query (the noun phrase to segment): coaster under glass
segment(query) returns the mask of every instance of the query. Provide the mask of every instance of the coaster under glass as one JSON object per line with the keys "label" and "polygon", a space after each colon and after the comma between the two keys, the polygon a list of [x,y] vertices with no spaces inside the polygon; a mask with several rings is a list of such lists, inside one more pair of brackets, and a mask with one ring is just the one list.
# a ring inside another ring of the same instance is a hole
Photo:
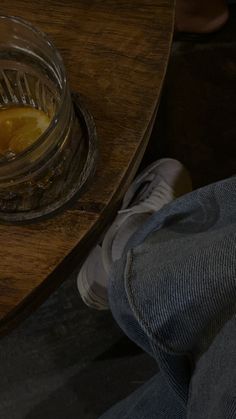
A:
{"label": "coaster under glass", "polygon": [[[76,119],[80,129],[77,133],[81,133],[78,139],[75,134],[72,138],[75,144],[68,143],[68,148],[64,147],[61,159],[54,167],[49,167],[46,175],[37,181],[32,182],[28,181],[22,190],[13,192],[9,190],[5,191],[0,191],[0,222],[9,223],[20,223],[34,220],[51,215],[67,207],[77,200],[86,187],[95,170],[97,157],[97,136],[95,124],[92,116],[84,104],[79,94],[72,94],[72,100]],[[32,209],[21,208],[20,203],[26,201]],[[29,195],[27,200],[24,194]]]}

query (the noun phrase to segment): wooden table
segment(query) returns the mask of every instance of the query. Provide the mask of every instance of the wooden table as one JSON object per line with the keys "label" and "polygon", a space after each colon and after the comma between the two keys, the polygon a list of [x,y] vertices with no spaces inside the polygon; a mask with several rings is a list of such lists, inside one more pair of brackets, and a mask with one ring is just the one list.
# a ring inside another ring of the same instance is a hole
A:
{"label": "wooden table", "polygon": [[117,207],[128,185],[134,176],[145,150],[156,113],[170,52],[173,29],[174,13],[174,0],[30,0],[1,0],[1,14],[20,16],[47,32],[61,52],[69,75],[71,88],[83,94],[86,99],[86,104],[94,116],[99,137],[100,157],[96,174],[89,188],[73,207],[49,220],[23,226],[8,226],[0,225],[0,333],[7,332],[52,292],[84,259],[114,215]]}

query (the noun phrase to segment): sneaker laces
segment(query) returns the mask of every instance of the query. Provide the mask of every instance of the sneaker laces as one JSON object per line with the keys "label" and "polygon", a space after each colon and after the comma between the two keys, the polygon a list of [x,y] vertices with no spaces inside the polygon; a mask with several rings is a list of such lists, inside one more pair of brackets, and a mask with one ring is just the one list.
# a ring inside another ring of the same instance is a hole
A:
{"label": "sneaker laces", "polygon": [[173,200],[174,195],[173,190],[162,178],[157,185],[150,185],[147,195],[145,193],[143,197],[144,198],[140,197],[139,203],[129,208],[123,209],[117,212],[120,214],[130,214],[148,212],[153,212],[158,210],[159,208]]}

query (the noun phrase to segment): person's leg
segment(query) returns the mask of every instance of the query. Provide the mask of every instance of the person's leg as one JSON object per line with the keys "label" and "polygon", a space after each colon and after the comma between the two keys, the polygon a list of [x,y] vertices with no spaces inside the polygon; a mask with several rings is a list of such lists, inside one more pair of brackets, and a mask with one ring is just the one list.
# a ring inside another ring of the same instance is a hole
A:
{"label": "person's leg", "polygon": [[176,0],[176,15],[175,28],[177,32],[207,33],[213,32],[221,28],[225,24],[227,20],[229,15],[228,8],[226,0]]}
{"label": "person's leg", "polygon": [[236,327],[236,317],[234,314],[224,325],[219,331],[216,337],[204,354],[200,358],[195,369],[191,382],[191,386],[188,404],[188,417],[192,419],[201,419],[204,411],[204,418],[211,419],[236,419]]}
{"label": "person's leg", "polygon": [[[115,265],[109,283],[109,296],[111,308],[116,321],[128,336],[156,359],[172,398],[182,410],[183,418],[187,409],[189,385],[194,367],[226,321],[234,314],[236,297],[235,275],[236,265],[236,248],[235,244],[236,230],[236,177],[235,177],[198,190],[169,204],[152,216],[130,240],[122,257]],[[129,399],[129,408],[126,415],[127,419],[142,418],[136,415],[140,407],[139,402],[136,397]],[[146,418],[154,406],[158,418],[158,407],[162,407],[162,401],[156,395],[149,398],[149,406],[145,405]],[[119,406],[114,409],[111,418],[120,419]],[[176,417],[166,415],[166,418]]]}
{"label": "person's leg", "polygon": [[128,240],[132,235],[145,221],[152,214],[174,199],[192,190],[192,186],[190,177],[187,171],[180,162],[172,159],[165,158],[157,161],[146,167],[132,183],[125,194],[121,208],[112,224],[106,233],[103,241],[92,250],[79,272],[77,280],[78,289],[83,300],[89,307],[102,310],[109,309],[107,293],[107,285],[111,267],[115,260],[119,259]]}
{"label": "person's leg", "polygon": [[186,415],[184,407],[179,402],[166,383],[163,377],[159,373],[124,400],[113,407],[99,419],[169,419],[185,419]]}

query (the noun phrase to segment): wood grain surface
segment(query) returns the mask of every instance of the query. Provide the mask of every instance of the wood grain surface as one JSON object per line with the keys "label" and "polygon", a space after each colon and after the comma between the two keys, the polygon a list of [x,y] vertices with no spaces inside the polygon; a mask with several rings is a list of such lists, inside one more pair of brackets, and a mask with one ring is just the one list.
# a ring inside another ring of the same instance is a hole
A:
{"label": "wood grain surface", "polygon": [[0,14],[19,16],[29,21],[48,34],[62,54],[69,77],[71,89],[80,92],[85,98],[85,103],[94,116],[97,127],[99,142],[99,161],[97,171],[88,189],[73,207],[48,220],[21,226],[0,226],[0,332],[5,333],[42,301],[61,283],[76,266],[80,264],[113,217],[118,204],[137,169],[146,147],[150,131],[156,112],[170,52],[174,17],[174,0],[37,0],[1,0]]}

